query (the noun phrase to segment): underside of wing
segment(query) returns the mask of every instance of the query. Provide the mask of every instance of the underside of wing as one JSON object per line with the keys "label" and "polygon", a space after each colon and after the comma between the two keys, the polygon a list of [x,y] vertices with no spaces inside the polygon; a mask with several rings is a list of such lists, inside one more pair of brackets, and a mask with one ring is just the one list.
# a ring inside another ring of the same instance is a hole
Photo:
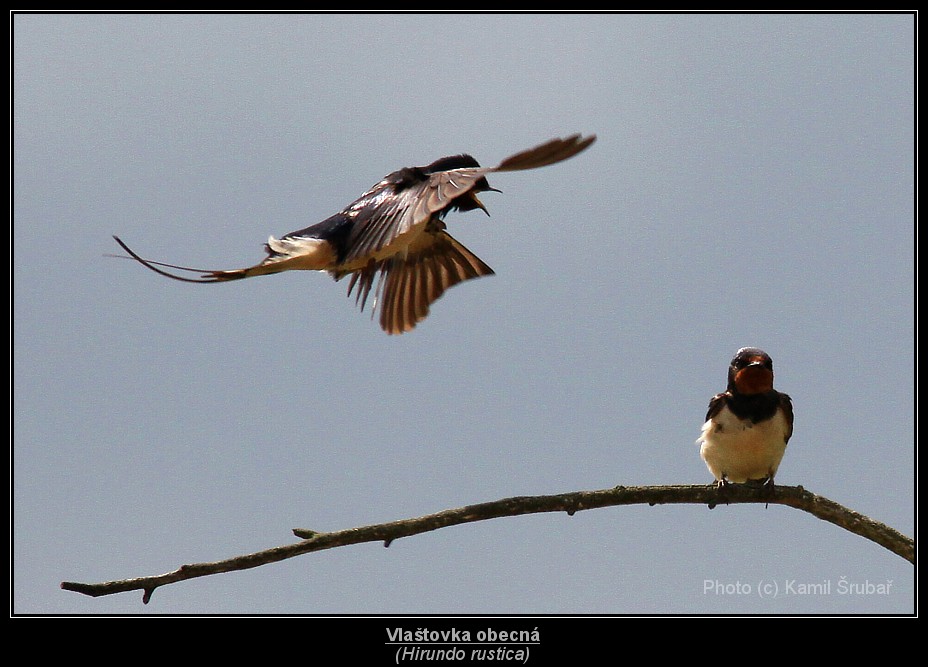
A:
{"label": "underside of wing", "polygon": [[380,276],[375,307],[380,309],[380,325],[388,334],[401,334],[412,329],[428,315],[430,307],[449,288],[461,282],[494,273],[492,269],[469,250],[444,231],[435,233],[429,233],[432,242],[403,257],[395,257],[376,264],[372,262],[368,266],[352,275],[348,291],[349,296],[354,290],[357,304],[363,309],[376,278]]}
{"label": "underside of wing", "polygon": [[385,277],[380,322],[383,329],[392,334],[402,333],[412,329],[429,314],[429,306],[449,288],[461,282],[494,273],[492,269],[465,247],[445,232],[437,232],[431,246],[407,257],[393,259]]}

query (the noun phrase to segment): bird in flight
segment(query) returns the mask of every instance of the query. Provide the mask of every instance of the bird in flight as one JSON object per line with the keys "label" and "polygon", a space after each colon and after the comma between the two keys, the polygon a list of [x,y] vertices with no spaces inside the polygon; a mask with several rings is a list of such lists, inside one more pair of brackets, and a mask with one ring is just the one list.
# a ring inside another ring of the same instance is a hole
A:
{"label": "bird in flight", "polygon": [[770,356],[759,348],[747,347],[737,351],[729,366],[727,391],[716,395],[710,401],[705,423],[699,439],[701,456],[716,479],[720,491],[730,482],[737,483],[760,480],[770,489],[792,433],[794,419],[791,398],[773,388],[773,365]]}
{"label": "bird in flight", "polygon": [[[380,326],[390,335],[409,331],[428,315],[430,306],[450,287],[467,280],[495,273],[490,267],[445,231],[444,217],[451,211],[480,209],[489,214],[477,194],[497,190],[489,185],[486,177],[489,173],[525,170],[551,165],[577,155],[595,142],[595,135],[584,137],[578,134],[564,138],[557,138],[508,157],[494,167],[482,167],[468,154],[444,157],[422,167],[408,167],[392,172],[340,212],[312,226],[286,234],[278,240],[271,235],[265,246],[267,258],[252,267],[228,270],[205,270],[143,259],[115,235],[115,240],[131,257],[158,274],[186,282],[217,283],[292,270],[326,271],[336,280],[349,276],[348,290],[362,311],[376,279],[374,307],[380,309]],[[183,273],[201,274],[194,278]]]}

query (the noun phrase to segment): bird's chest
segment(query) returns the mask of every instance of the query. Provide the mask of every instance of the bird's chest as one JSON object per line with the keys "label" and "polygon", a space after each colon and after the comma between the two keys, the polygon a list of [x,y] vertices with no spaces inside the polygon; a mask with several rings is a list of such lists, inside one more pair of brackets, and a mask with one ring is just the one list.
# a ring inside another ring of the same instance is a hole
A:
{"label": "bird's chest", "polygon": [[788,429],[787,421],[782,411],[778,411],[769,419],[755,423],[750,419],[743,419],[734,414],[726,405],[713,418],[709,428],[712,438],[719,441],[727,441],[738,444],[742,448],[764,450],[770,447],[784,448]]}
{"label": "bird's chest", "polygon": [[726,406],[704,424],[701,439],[701,455],[717,479],[726,478],[731,482],[741,483],[751,479],[759,479],[774,475],[785,452],[789,427],[785,415],[779,410],[769,419],[755,423],[748,419],[741,419]]}

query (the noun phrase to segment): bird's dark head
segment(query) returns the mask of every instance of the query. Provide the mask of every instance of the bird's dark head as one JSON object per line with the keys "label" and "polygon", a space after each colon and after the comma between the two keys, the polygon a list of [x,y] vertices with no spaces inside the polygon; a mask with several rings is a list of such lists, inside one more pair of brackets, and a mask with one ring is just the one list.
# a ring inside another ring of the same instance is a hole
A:
{"label": "bird's dark head", "polygon": [[749,395],[766,393],[773,389],[773,366],[771,357],[759,348],[747,347],[739,350],[731,361],[728,374],[728,390],[734,394]]}
{"label": "bird's dark head", "polygon": [[447,156],[436,160],[421,169],[427,174],[431,174],[443,171],[468,168],[480,168],[479,163],[471,156],[467,154],[458,154],[460,155]]}

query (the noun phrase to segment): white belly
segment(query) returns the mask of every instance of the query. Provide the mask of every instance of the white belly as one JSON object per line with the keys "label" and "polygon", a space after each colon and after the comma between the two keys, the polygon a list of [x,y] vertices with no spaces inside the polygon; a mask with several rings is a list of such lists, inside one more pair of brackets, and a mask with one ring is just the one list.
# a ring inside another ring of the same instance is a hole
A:
{"label": "white belly", "polygon": [[701,444],[701,456],[716,479],[721,480],[723,476],[730,482],[743,483],[749,480],[771,478],[775,475],[786,448],[786,436],[789,424],[779,410],[772,419],[757,424],[737,418],[726,405],[713,420],[707,421],[697,442]]}

